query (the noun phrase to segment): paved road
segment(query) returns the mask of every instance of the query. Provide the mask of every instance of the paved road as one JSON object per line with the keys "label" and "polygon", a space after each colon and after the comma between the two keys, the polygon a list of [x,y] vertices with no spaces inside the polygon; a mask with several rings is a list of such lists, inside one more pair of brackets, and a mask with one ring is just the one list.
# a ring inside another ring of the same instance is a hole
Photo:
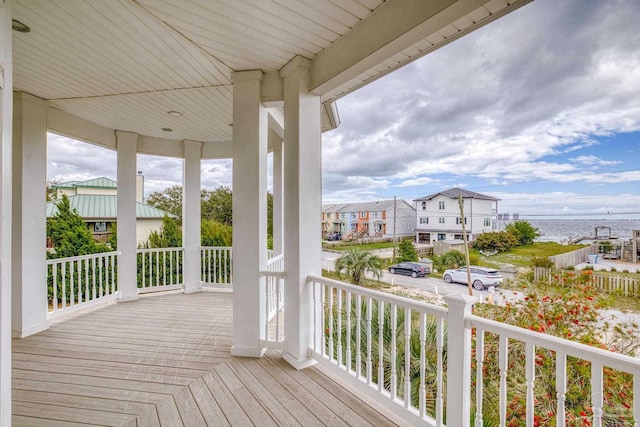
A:
{"label": "paved road", "polygon": [[[419,289],[431,292],[435,294],[446,295],[460,293],[466,294],[468,292],[465,284],[445,283],[443,279],[439,279],[430,277],[420,278],[413,278],[409,276],[396,274],[392,274],[385,270],[380,280],[387,283],[413,288]],[[322,268],[333,271],[335,260],[341,255],[334,252],[322,251]],[[489,290],[478,291],[474,289],[474,296],[486,300],[489,296]],[[511,291],[503,291],[506,297],[511,299]],[[494,296],[497,303],[500,299],[497,291]]]}

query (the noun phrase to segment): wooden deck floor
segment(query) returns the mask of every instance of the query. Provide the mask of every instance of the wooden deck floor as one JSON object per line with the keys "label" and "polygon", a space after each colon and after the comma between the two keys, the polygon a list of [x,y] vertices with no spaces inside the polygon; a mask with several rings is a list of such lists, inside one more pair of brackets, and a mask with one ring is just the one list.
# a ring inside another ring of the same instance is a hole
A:
{"label": "wooden deck floor", "polygon": [[113,304],[56,324],[46,331],[21,340],[13,340],[13,426],[189,426],[255,425],[262,426],[287,425],[395,425],[395,419],[373,407],[343,384],[314,367],[299,372],[292,368],[274,352],[261,359],[236,358],[229,355],[232,338],[232,314],[231,293],[205,292],[186,295],[180,293],[146,296],[135,302]]}

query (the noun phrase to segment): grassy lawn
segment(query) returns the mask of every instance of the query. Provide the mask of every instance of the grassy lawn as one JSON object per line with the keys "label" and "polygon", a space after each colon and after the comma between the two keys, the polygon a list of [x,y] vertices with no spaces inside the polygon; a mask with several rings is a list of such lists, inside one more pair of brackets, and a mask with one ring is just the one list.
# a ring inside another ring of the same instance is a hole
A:
{"label": "grassy lawn", "polygon": [[393,248],[395,243],[391,242],[379,242],[381,243],[359,244],[351,244],[336,246],[330,246],[328,245],[324,248],[331,249],[341,251],[346,250],[350,248],[357,248],[365,250],[371,250]]}
{"label": "grassy lawn", "polygon": [[513,249],[507,252],[502,252],[492,256],[484,256],[475,250],[471,253],[476,253],[480,258],[482,264],[495,267],[499,267],[504,264],[511,264],[515,266],[530,266],[530,260],[534,257],[548,257],[574,251],[586,247],[583,245],[563,245],[553,242],[537,242],[532,245],[520,246]]}

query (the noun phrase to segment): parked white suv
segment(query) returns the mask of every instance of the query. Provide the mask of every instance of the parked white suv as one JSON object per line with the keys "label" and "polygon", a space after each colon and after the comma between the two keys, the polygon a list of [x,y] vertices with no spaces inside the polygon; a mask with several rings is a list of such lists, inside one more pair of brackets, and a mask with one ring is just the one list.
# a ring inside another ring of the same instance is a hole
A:
{"label": "parked white suv", "polygon": [[[471,274],[471,280],[473,288],[480,291],[486,287],[492,286],[496,287],[503,283],[503,278],[497,269],[475,266],[470,266]],[[467,266],[456,269],[444,270],[443,277],[444,281],[448,283],[454,282],[468,284],[467,279]]]}

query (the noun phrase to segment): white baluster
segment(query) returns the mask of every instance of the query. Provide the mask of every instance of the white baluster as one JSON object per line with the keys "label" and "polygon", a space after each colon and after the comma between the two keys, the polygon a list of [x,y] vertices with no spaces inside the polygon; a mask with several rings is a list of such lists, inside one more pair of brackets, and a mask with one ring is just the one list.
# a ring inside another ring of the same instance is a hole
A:
{"label": "white baluster", "polygon": [[475,427],[483,427],[483,379],[484,357],[484,330],[476,330],[476,406],[476,410]]}
{"label": "white baluster", "polygon": [[535,403],[534,391],[535,377],[535,346],[530,343],[526,343],[525,375],[525,379],[527,387],[526,402],[526,418],[527,426],[533,426]]}
{"label": "white baluster", "polygon": [[420,375],[419,398],[419,402],[418,406],[420,419],[426,417],[426,387],[425,383],[426,357],[426,313],[420,313],[419,327],[420,341]]}
{"label": "white baluster", "polygon": [[337,308],[336,312],[337,318],[337,363],[340,368],[342,365],[342,298],[343,290],[337,288]]}
{"label": "white baluster", "polygon": [[556,355],[556,380],[557,402],[557,418],[556,427],[565,427],[565,408],[567,384],[566,367],[567,362],[565,353],[557,352]]}
{"label": "white baluster", "polygon": [[384,325],[384,308],[385,302],[378,300],[378,345],[379,349],[378,353],[378,391],[381,392],[384,390],[384,337],[383,333]]}
{"label": "white baluster", "polygon": [[602,427],[603,407],[603,368],[601,363],[597,362],[592,362],[591,367],[591,387],[592,399],[593,421],[593,427]]}
{"label": "white baluster", "polygon": [[347,290],[346,295],[346,303],[345,307],[346,317],[346,350],[345,365],[347,372],[350,372],[352,368],[351,357],[351,296],[351,292]]}
{"label": "white baluster", "polygon": [[499,341],[499,361],[500,383],[500,396],[499,400],[500,410],[500,425],[502,426],[506,425],[507,405],[507,381],[508,359],[508,338],[500,334]]}
{"label": "white baluster", "polygon": [[366,315],[367,337],[367,345],[366,366],[366,370],[367,384],[371,385],[372,381],[372,311],[372,298],[367,296],[366,303]]}
{"label": "white baluster", "polygon": [[356,357],[355,361],[356,365],[356,378],[361,378],[362,371],[361,367],[362,361],[361,353],[362,351],[361,340],[362,336],[361,331],[361,324],[362,296],[359,294],[357,294],[356,299]]}
{"label": "white baluster", "polygon": [[397,338],[397,306],[394,302],[391,305],[391,343],[390,347],[391,363],[391,387],[390,391],[392,400],[395,400],[397,393]]}

